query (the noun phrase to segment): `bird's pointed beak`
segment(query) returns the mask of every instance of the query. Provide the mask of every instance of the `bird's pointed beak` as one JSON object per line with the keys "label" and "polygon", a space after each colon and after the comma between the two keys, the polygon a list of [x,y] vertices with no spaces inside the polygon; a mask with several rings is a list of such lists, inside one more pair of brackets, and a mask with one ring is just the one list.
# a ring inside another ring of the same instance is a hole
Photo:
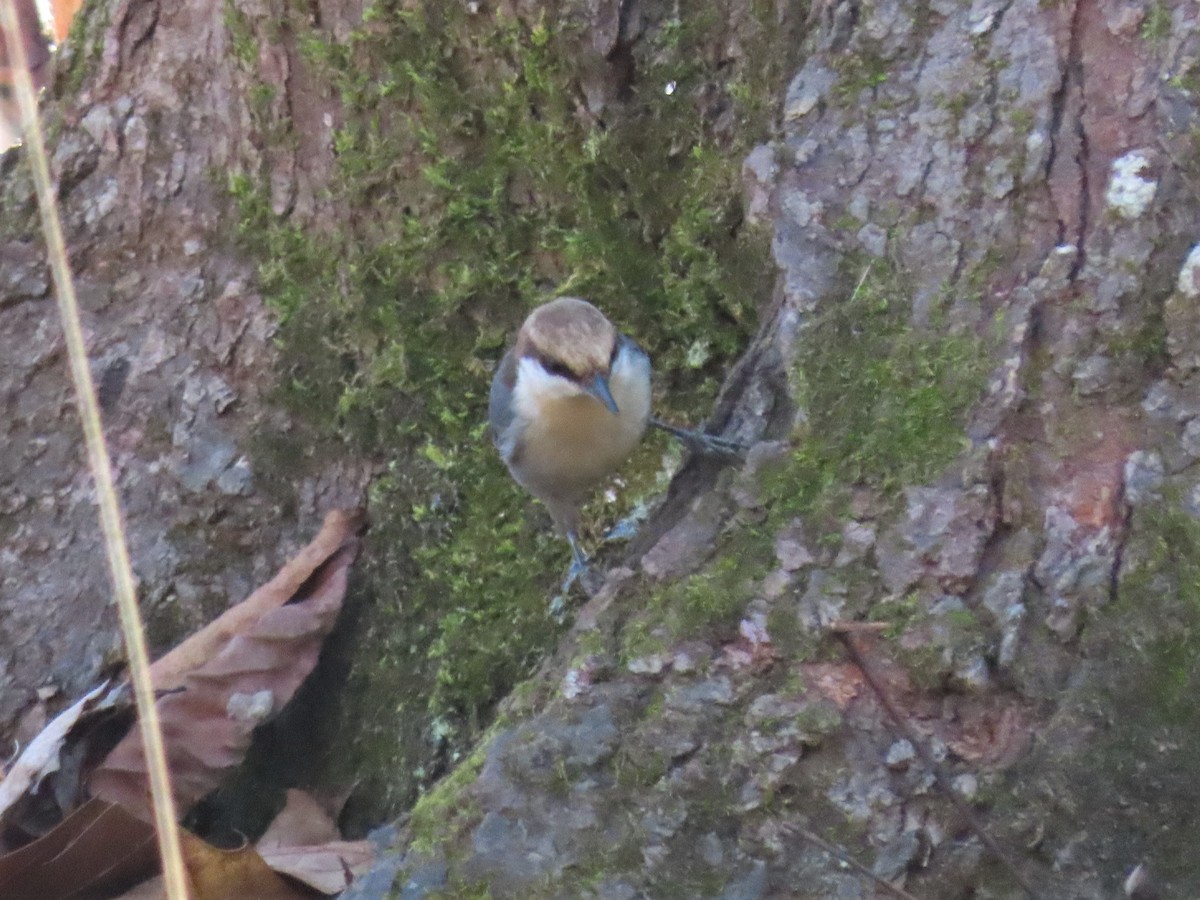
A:
{"label": "bird's pointed beak", "polygon": [[586,385],[585,390],[594,397],[599,400],[615,415],[619,414],[619,408],[611,393],[608,382],[607,376],[602,374],[598,374]]}

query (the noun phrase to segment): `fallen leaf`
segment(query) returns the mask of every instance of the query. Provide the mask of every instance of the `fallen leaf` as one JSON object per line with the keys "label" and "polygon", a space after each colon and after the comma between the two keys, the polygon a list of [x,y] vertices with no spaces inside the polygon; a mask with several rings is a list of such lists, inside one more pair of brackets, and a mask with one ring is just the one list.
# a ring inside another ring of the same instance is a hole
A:
{"label": "fallen leaf", "polygon": [[314,539],[280,570],[276,576],[245,599],[193,634],[152,664],[151,673],[155,690],[166,691],[183,686],[185,675],[206,664],[234,637],[245,632],[268,612],[292,601],[308,580],[336,553],[362,531],[365,519],[361,510],[334,510],[327,514],[321,529]]}
{"label": "fallen leaf", "polygon": [[308,892],[293,886],[277,874],[253,847],[245,847],[235,850],[224,850],[214,847],[185,831],[182,835],[185,862],[192,889],[192,900],[231,900],[235,898],[253,898],[257,900],[304,900],[310,896]]}
{"label": "fallen leaf", "polygon": [[[357,554],[363,518],[358,513],[330,513],[320,534],[265,587],[223,618],[164,657],[158,669],[159,709],[180,812],[217,785],[224,774],[242,759],[255,726],[285,705],[315,665],[322,643],[341,609],[349,566]],[[0,897],[44,900],[109,896],[137,885],[138,896],[156,896],[154,884],[143,883],[159,869],[139,731],[128,731],[88,780],[94,796],[43,835],[0,858]],[[55,718],[31,743],[0,786],[0,816],[23,805],[39,814],[39,830],[24,829],[25,839],[45,828],[46,812],[68,811],[73,791],[63,788],[60,765],[77,787],[79,760],[113,746],[113,709],[129,692],[101,685]],[[311,896],[310,890],[273,873],[256,850],[220,851],[185,833],[185,852],[194,887],[193,900],[257,897],[285,899]],[[276,839],[289,838],[283,865],[310,873],[299,879],[345,887],[348,872],[359,865],[362,848],[339,841],[329,817],[318,818],[299,798],[279,826]],[[297,850],[301,840],[317,846]]]}
{"label": "fallen leaf", "polygon": [[1003,768],[1013,763],[1024,753],[1032,738],[1033,724],[1025,709],[1017,704],[993,708],[981,708],[969,707],[959,710],[957,726],[952,733],[942,735],[947,748],[959,758],[982,767]]}
{"label": "fallen leaf", "polygon": [[[0,858],[0,897],[16,900],[84,900],[88,898],[111,897],[124,890],[123,898],[146,900],[164,896],[159,871],[158,850],[153,827],[118,805],[94,797],[38,840]],[[192,900],[250,900],[304,900],[312,895],[307,888],[293,884],[275,871],[254,848],[247,847],[232,851],[215,848],[185,830],[180,835]],[[285,853],[279,872],[299,869],[301,886],[313,880],[307,872],[329,870],[325,883],[334,883],[332,868],[335,855],[348,864],[340,870],[339,891],[347,885],[345,873],[352,866],[357,872],[363,865],[362,852],[354,842],[340,849],[336,843],[315,850],[308,862],[298,859],[306,854],[296,847]]]}
{"label": "fallen leaf", "polygon": [[340,839],[340,835],[332,818],[310,794],[296,789],[287,789],[284,807],[271,823],[256,845],[261,852],[280,847],[292,847],[322,844]]}
{"label": "fallen leaf", "polygon": [[[226,851],[213,847],[188,832],[181,832],[181,842],[189,890],[189,900],[309,900],[314,894],[302,886],[293,884],[275,872],[252,847]],[[166,900],[165,883],[160,874],[140,883],[118,896],[115,900]]]}
{"label": "fallen leaf", "polygon": [[0,784],[0,824],[4,821],[6,813],[30,790],[35,790],[43,779],[58,769],[63,743],[67,735],[85,712],[107,688],[106,683],[93,689],[53,719],[28,745]]}
{"label": "fallen leaf", "polygon": [[70,900],[74,898],[109,896],[138,882],[159,869],[157,846],[153,827],[119,806],[93,798],[76,810],[45,835],[20,849],[0,857],[0,897],[46,900]]}
{"label": "fallen leaf", "polygon": [[272,870],[289,876],[325,894],[332,895],[345,890],[354,880],[367,872],[374,862],[375,849],[369,840],[356,841],[333,841],[314,846],[278,847],[259,851],[264,861]]}
{"label": "fallen leaf", "polygon": [[[335,622],[344,598],[349,567],[358,552],[358,539],[351,534],[297,587],[291,602],[268,610],[242,633],[234,634],[214,657],[183,676],[183,690],[161,697],[157,703],[175,796],[181,814],[220,783],[226,774],[242,761],[254,729],[281,710],[314,667],[325,638]],[[93,795],[124,805],[136,814],[151,819],[145,762],[140,735],[135,729],[125,736],[92,773],[88,783]]]}
{"label": "fallen leaf", "polygon": [[857,666],[843,663],[813,663],[800,666],[800,670],[806,679],[820,695],[837,705],[840,710],[845,711],[853,700],[860,696],[865,685],[865,680]]}
{"label": "fallen leaf", "polygon": [[303,791],[289,789],[284,809],[278,814],[256,845],[263,858],[274,870],[288,875],[326,894],[338,893],[348,887],[354,878],[366,872],[374,862],[375,850],[369,841],[343,842],[332,819],[312,796]]}

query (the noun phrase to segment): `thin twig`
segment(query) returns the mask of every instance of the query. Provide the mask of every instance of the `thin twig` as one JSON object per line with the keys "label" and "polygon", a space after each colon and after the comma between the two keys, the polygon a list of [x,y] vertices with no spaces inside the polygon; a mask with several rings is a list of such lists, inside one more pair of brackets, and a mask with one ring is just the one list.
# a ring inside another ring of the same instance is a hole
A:
{"label": "thin twig", "polygon": [[807,829],[790,826],[788,830],[798,835],[815,846],[834,857],[852,869],[873,881],[876,884],[903,900],[918,900],[913,895],[883,878],[858,861],[843,849]]}
{"label": "thin twig", "polygon": [[958,812],[991,854],[1006,868],[1028,897],[1036,899],[1037,895],[1033,887],[999,843],[986,831],[970,805],[955,789],[949,777],[935,759],[926,742],[888,693],[883,682],[856,643],[854,634],[844,631],[833,634],[842,643],[851,659],[859,669],[894,723],[909,741],[924,765],[929,769],[942,791],[947,795]]}
{"label": "thin twig", "polygon": [[164,882],[169,900],[187,900],[188,890],[174,802],[149,667],[149,662],[117,496],[89,364],[62,229],[57,210],[37,104],[13,0],[0,0],[0,19],[12,65],[24,143],[33,172],[49,260],[90,467],[95,482],[106,555],[119,610],[147,764],[156,831],[163,868]]}
{"label": "thin twig", "polygon": [[851,634],[862,633],[877,634],[885,631],[892,627],[891,623],[881,622],[838,620],[829,623],[827,628],[831,633],[840,634]]}
{"label": "thin twig", "polygon": [[874,265],[874,260],[872,260],[865,268],[850,297],[848,302],[852,302],[858,295],[869,275]]}

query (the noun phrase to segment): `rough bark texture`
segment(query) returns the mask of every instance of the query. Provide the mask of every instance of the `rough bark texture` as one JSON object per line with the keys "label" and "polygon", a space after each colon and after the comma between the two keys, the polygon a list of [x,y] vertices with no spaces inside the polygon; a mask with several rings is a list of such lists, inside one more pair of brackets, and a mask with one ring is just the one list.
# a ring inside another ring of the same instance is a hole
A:
{"label": "rough bark texture", "polygon": [[[262,152],[249,141],[244,81],[237,72],[220,3],[170,4],[134,2],[90,5],[59,62],[62,99],[48,103],[60,203],[131,547],[153,645],[159,652],[248,593],[285,560],[327,507],[360,499],[365,477],[350,461],[306,467],[304,446],[290,446],[296,500],[286,503],[263,485],[274,473],[256,470],[247,457],[252,440],[272,416],[263,399],[273,377],[272,320],[253,288],[254,264],[229,251],[230,208],[222,173],[255,164]],[[120,658],[119,637],[104,566],[96,515],[33,205],[32,186],[18,150],[5,155],[0,354],[6,413],[0,423],[0,524],[6,559],[0,591],[0,644],[4,649],[0,720],[8,722],[46,685],[74,695]],[[295,153],[278,160],[277,190],[302,197],[312,177]],[[287,50],[278,46],[273,73],[281,85],[287,80]]]}
{"label": "rough bark texture", "polygon": [[[392,853],[358,896],[377,896],[394,882],[404,896],[873,897],[878,889],[804,836],[815,832],[920,897],[1020,897],[1016,877],[989,854],[829,626],[864,619],[887,629],[856,640],[891,700],[1041,897],[1109,898],[1139,862],[1176,897],[1200,893],[1190,831],[1200,772],[1195,753],[1200,571],[1200,403],[1197,119],[1200,15],[1188,2],[882,2],[722,5],[711,71],[747,70],[749,38],[774,29],[773,52],[802,61],[773,86],[781,99],[776,134],[747,155],[743,171],[747,221],[770,227],[778,281],[761,303],[760,329],[726,383],[713,420],[757,445],[741,471],[689,463],[557,649],[507,702],[472,754],[417,804]],[[363,490],[380,445],[296,458],[262,474],[251,449],[256,430],[287,435],[288,415],[268,403],[274,321],[255,294],[256,263],[225,238],[240,215],[222,193],[220,173],[233,169],[257,179],[273,217],[319,235],[394,216],[398,197],[359,145],[333,137],[363,86],[404,84],[368,41],[408,13],[380,11],[350,40],[362,13],[330,2],[268,30],[264,8],[233,21],[216,5],[136,3],[90,10],[59,88],[56,162],[148,614],[165,640],[240,595],[279,559],[317,507]],[[4,675],[0,720],[12,720],[47,678],[75,693],[97,675],[116,643],[23,174],[8,158],[0,265],[0,374],[8,404],[0,450]],[[472,11],[514,17],[520,47],[554,47],[554,26],[570,20],[572,121],[585,131],[646,123],[652,95],[682,93],[727,150],[736,81],[645,73],[690,10],[648,1]],[[363,776],[402,796],[475,734],[459,722],[456,743],[405,741],[481,711],[490,698],[420,664],[399,670],[388,657],[375,679],[398,670],[445,706],[405,706],[398,755]],[[472,509],[448,458],[468,445],[437,436],[396,462]],[[394,584],[401,573],[459,571],[414,550],[414,561],[373,569],[373,594],[412,606],[413,644],[428,639],[420,601]],[[462,306],[472,355],[495,353],[479,334],[517,319],[503,291],[493,307]],[[336,61],[341,103],[294,49],[310,37],[356,49]],[[502,202],[542,212],[536,197],[567,190],[541,169],[514,176]],[[477,70],[513,79],[509,45],[471,46]],[[441,515],[437,500],[387,487],[409,518]],[[390,647],[374,634],[395,621],[375,607],[352,649]],[[444,589],[467,620],[466,594],[494,583],[457,581]],[[356,184],[357,209],[322,189],[334,176]],[[456,121],[456,139],[469,146],[475,117],[498,126],[475,108]],[[506,595],[497,616],[513,631],[525,627]],[[496,544],[533,539],[507,530],[495,511]],[[412,123],[394,110],[383,131]],[[286,141],[263,124],[287,120]],[[563,277],[559,260],[538,275]],[[399,551],[377,542],[381,562]]]}

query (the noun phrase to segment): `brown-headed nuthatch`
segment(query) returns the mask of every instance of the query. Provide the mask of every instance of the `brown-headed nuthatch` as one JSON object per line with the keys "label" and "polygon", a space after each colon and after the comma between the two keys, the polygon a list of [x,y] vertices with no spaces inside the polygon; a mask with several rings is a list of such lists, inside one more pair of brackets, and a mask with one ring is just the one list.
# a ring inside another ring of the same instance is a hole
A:
{"label": "brown-headed nuthatch", "polygon": [[631,454],[650,425],[668,431],[696,452],[738,457],[746,447],[713,435],[672,426],[651,416],[651,366],[648,356],[632,339],[620,333],[597,308],[580,298],[562,297],[536,308],[523,323],[515,342],[502,359],[492,382],[489,403],[489,423],[494,441],[513,478],[543,503],[570,543],[574,561],[564,589],[587,569],[587,561],[578,542],[579,507],[590,491]]}
{"label": "brown-headed nuthatch", "polygon": [[545,504],[557,526],[565,533],[573,553],[575,574],[586,568],[586,559],[578,543],[579,507],[590,491],[628,457],[640,441],[650,421],[651,368],[648,356],[636,343],[621,333],[595,306],[578,298],[562,297],[536,308],[524,322],[514,343],[500,363],[490,390],[489,422],[495,444],[514,479]]}

